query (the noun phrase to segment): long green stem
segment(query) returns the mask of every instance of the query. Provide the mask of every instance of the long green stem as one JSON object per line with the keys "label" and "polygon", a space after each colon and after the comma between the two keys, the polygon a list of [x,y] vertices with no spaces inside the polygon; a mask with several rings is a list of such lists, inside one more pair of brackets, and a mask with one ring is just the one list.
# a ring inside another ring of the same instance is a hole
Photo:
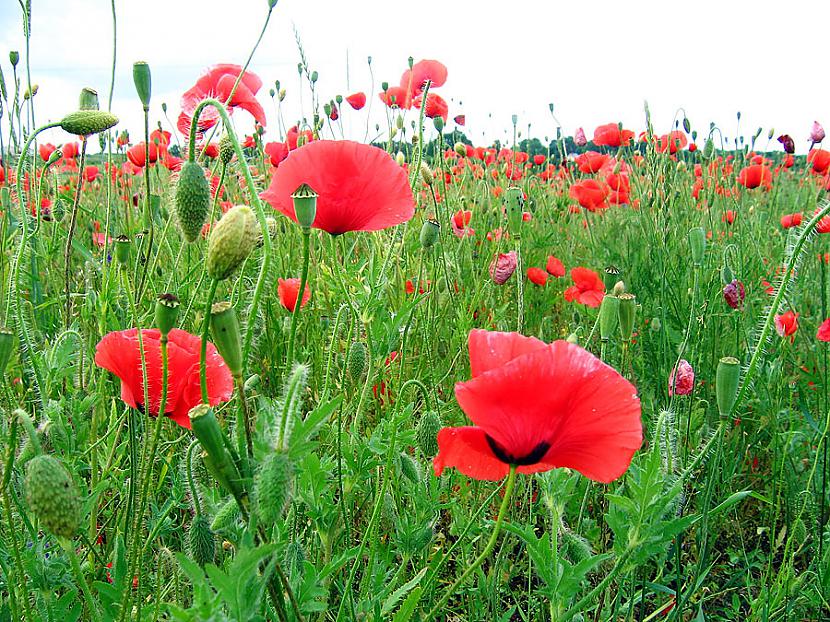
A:
{"label": "long green stem", "polygon": [[307,282],[310,254],[310,228],[304,227],[302,231],[303,237],[303,265],[300,283],[293,310],[286,363],[286,372],[287,374],[294,361],[294,349],[299,312],[302,305],[302,300]]}
{"label": "long green stem", "polygon": [[72,208],[69,227],[67,235],[64,257],[65,265],[65,315],[64,328],[68,329],[71,322],[71,259],[72,243],[77,222],[77,216],[82,188],[83,172],[85,160],[85,155],[88,141],[85,136],[81,142],[80,161],[79,159],[77,185]]}
{"label": "long green stem", "polygon": [[511,499],[517,472],[517,465],[511,465],[505,486],[504,496],[499,511],[491,536],[481,554],[469,565],[465,571],[453,584],[450,588],[446,590],[438,602],[424,618],[425,622],[428,622],[440,614],[441,610],[450,598],[471,574],[479,568],[479,567],[490,554],[495,546],[505,516]]}
{"label": "long green stem", "polygon": [[206,303],[201,334],[200,363],[200,383],[202,403],[209,404],[209,399],[206,374],[206,358],[208,334],[210,323],[210,315],[213,301],[218,284],[218,280],[212,279],[211,284]]}
{"label": "long green stem", "polygon": [[72,541],[65,538],[60,538],[60,543],[70,560],[71,567],[76,580],[79,584],[85,602],[91,618],[94,622],[98,622],[100,618],[96,605],[96,601],[93,599],[90,588],[81,568]]}

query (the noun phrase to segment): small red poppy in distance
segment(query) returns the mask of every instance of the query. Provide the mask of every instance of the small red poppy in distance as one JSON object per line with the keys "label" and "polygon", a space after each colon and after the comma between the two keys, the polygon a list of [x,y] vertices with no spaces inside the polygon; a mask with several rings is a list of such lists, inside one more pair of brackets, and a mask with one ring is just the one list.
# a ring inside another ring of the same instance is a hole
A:
{"label": "small red poppy in distance", "polygon": [[530,267],[527,271],[527,276],[530,281],[539,286],[545,286],[547,281],[548,275],[545,271],[537,267]]}
{"label": "small red poppy in distance", "polygon": [[787,229],[801,225],[803,218],[802,213],[798,212],[797,213],[789,214],[782,216],[780,221],[782,228]]}
{"label": "small red poppy in distance", "polygon": [[599,307],[604,296],[605,288],[602,280],[597,273],[587,268],[581,267],[576,267],[571,270],[570,274],[575,284],[565,290],[564,296],[567,301],[575,301],[590,307]]}
{"label": "small red poppy in distance", "polygon": [[[198,104],[205,99],[214,98],[224,103],[231,95],[233,87],[242,71],[242,67],[234,64],[220,64],[212,67],[204,75],[199,78],[194,86],[183,94],[181,101],[182,110],[177,121],[177,127],[185,136],[189,136],[192,117]],[[254,73],[246,71],[242,77],[228,104],[229,112],[238,107],[248,111],[260,125],[266,126],[266,119],[264,109],[255,96],[262,86],[262,80]],[[208,106],[200,113],[198,127],[199,135],[219,121],[219,114],[212,106]]]}
{"label": "small red poppy in distance", "polygon": [[[165,413],[182,427],[190,429],[189,411],[201,402],[200,377],[200,337],[179,329],[171,329],[168,338],[168,386]],[[137,328],[108,333],[96,346],[95,364],[112,372],[121,380],[121,398],[129,406],[147,413],[144,403],[144,387]],[[148,414],[157,415],[161,405],[162,371],[160,332],[156,329],[144,329],[141,333],[145,355],[150,406]],[[233,391],[233,380],[229,369],[213,344],[207,343],[206,373],[209,403],[215,405],[230,399]]]}
{"label": "small red poppy in distance", "polygon": [[552,256],[548,256],[546,264],[546,270],[550,275],[558,278],[564,276],[566,272],[565,268],[562,262],[557,257],[550,255]]}
{"label": "small red poppy in distance", "polygon": [[795,333],[798,328],[798,318],[799,314],[789,310],[782,314],[776,314],[774,319],[776,331],[780,337],[790,336],[791,342],[794,341]]}
{"label": "small red poppy in distance", "polygon": [[635,387],[613,369],[585,350],[566,341],[545,342],[518,334],[471,330],[468,339],[472,380],[456,383],[455,394],[459,405],[476,426],[445,428],[438,433],[439,454],[433,460],[434,472],[440,476],[445,467],[453,467],[471,478],[495,481],[507,476],[511,465],[517,465],[519,473],[529,474],[564,467],[575,469],[590,479],[605,483],[615,480],[625,472],[642,441],[641,406]]}
{"label": "small red poppy in distance", "polygon": [[464,126],[466,122],[466,116],[463,114],[459,114],[461,115],[456,115],[454,118],[455,123],[460,126]]}
{"label": "small red poppy in distance", "polygon": [[[278,297],[280,302],[288,311],[293,313],[296,303],[299,291],[300,283],[301,279],[297,278],[290,278],[286,279],[278,278]],[[301,309],[306,306],[311,296],[311,291],[307,282],[305,288],[301,302]]]}
{"label": "small red poppy in distance", "polygon": [[279,211],[296,222],[291,194],[302,184],[307,184],[318,194],[316,216],[312,226],[334,235],[350,231],[375,231],[396,225],[411,219],[414,213],[415,204],[406,173],[387,152],[379,148],[351,141],[320,140],[309,143],[291,152],[276,171],[268,189],[260,196]]}
{"label": "small red poppy in distance", "polygon": [[366,102],[366,94],[362,92],[358,92],[353,94],[346,97],[345,99],[354,110],[360,110],[365,106]]}
{"label": "small red poppy in distance", "polygon": [[826,319],[820,326],[817,332],[817,340],[825,342],[830,342],[830,319]]}
{"label": "small red poppy in distance", "polygon": [[737,182],[749,189],[754,189],[762,186],[768,190],[772,187],[772,171],[766,166],[758,164],[754,164],[740,170]]}
{"label": "small red poppy in distance", "polygon": [[392,108],[410,109],[412,106],[412,96],[404,87],[396,86],[391,86],[385,91],[380,93],[379,96],[387,107]]}

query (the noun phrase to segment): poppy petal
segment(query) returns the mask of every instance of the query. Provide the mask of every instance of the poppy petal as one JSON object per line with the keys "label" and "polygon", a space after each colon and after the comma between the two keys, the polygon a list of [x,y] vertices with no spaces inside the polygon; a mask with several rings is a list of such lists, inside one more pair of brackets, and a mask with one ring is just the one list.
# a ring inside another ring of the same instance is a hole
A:
{"label": "poppy petal", "polygon": [[454,467],[467,476],[482,480],[497,481],[502,479],[508,474],[509,466],[496,457],[487,441],[486,434],[481,428],[469,426],[467,427],[445,428],[440,430],[437,436],[439,451],[433,460],[433,466],[436,476],[440,476],[445,467]]}
{"label": "poppy petal", "polygon": [[497,368],[522,355],[548,347],[546,343],[534,337],[528,337],[512,332],[508,333],[491,331],[479,329],[474,329],[469,332],[468,344],[472,377],[474,378],[485,372]]}

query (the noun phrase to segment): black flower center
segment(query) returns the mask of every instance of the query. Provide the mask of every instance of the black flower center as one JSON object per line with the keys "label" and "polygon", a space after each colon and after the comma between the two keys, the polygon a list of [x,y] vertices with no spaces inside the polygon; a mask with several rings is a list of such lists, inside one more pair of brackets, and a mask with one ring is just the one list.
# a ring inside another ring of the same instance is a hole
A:
{"label": "black flower center", "polygon": [[515,456],[509,452],[490,436],[484,433],[488,444],[495,455],[499,460],[510,465],[523,466],[538,464],[550,448],[550,443],[543,441],[539,443],[528,453],[523,456]]}

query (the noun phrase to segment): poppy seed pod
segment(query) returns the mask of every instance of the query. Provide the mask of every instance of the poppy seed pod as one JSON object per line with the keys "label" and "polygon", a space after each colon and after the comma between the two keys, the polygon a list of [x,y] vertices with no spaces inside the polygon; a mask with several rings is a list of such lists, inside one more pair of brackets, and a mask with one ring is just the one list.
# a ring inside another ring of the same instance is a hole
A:
{"label": "poppy seed pod", "polygon": [[287,452],[278,451],[268,455],[263,461],[254,476],[253,487],[253,492],[256,515],[266,528],[272,528],[281,518],[292,496],[294,468]]}
{"label": "poppy seed pod", "polygon": [[316,214],[318,194],[308,184],[302,183],[291,195],[293,202],[295,216],[298,224],[302,227],[307,229],[311,227],[315,219]]}
{"label": "poppy seed pod", "polygon": [[138,61],[133,64],[133,78],[136,91],[145,110],[149,109],[151,97],[151,74],[149,66],[145,61]]}
{"label": "poppy seed pod", "polygon": [[116,237],[114,241],[116,260],[122,265],[126,266],[129,262],[130,257],[131,241],[128,236],[121,234]]}
{"label": "poppy seed pod", "polygon": [[242,493],[239,473],[227,452],[222,431],[211,407],[206,404],[200,404],[190,409],[189,416],[192,430],[205,453],[202,457],[206,467],[218,483],[234,494],[234,497],[240,497]]}
{"label": "poppy seed pod", "polygon": [[84,87],[81,91],[79,98],[79,110],[99,110],[99,100],[97,91],[88,87]]}
{"label": "poppy seed pod", "polygon": [[607,342],[612,334],[615,330],[617,325],[620,302],[616,296],[610,295],[605,295],[600,306],[599,317],[600,341]]}
{"label": "poppy seed pod", "polygon": [[170,293],[164,293],[158,297],[155,310],[155,318],[156,326],[159,330],[161,339],[166,340],[169,333],[177,324],[180,302],[176,296]]}
{"label": "poppy seed pod", "polygon": [[603,283],[606,291],[612,291],[617,283],[622,272],[619,268],[613,265],[609,265],[605,267],[603,275]]}
{"label": "poppy seed pod", "polygon": [[435,128],[439,133],[443,131],[444,126],[444,122],[443,118],[439,116],[435,116],[433,119],[433,124]]}
{"label": "poppy seed pod", "polygon": [[430,219],[423,222],[420,234],[420,241],[422,248],[427,249],[433,246],[437,242],[440,229],[440,225],[438,221],[433,219]]}
{"label": "poppy seed pod", "polygon": [[699,267],[702,265],[704,257],[706,245],[706,235],[704,229],[701,227],[696,227],[689,230],[689,241],[693,263],[694,263],[695,267]]}
{"label": "poppy seed pod", "polygon": [[619,307],[618,314],[621,337],[624,342],[629,342],[632,337],[636,313],[636,298],[634,294],[624,293],[619,296]]}
{"label": "poppy seed pod", "polygon": [[234,308],[230,302],[222,301],[212,305],[210,317],[210,328],[213,341],[232,374],[236,378],[241,378],[243,369],[241,340],[239,322]]}
{"label": "poppy seed pod", "polygon": [[508,187],[504,194],[505,200],[504,199],[505,209],[507,214],[508,222],[511,232],[518,233],[523,222],[524,204],[524,195],[520,187]]}
{"label": "poppy seed pod", "polygon": [[256,218],[252,210],[246,206],[239,205],[231,208],[216,225],[212,227],[208,241],[208,247],[206,261],[206,268],[208,275],[217,280],[223,280],[229,277],[242,263],[256,246],[258,239],[259,231]]}
{"label": "poppy seed pod", "polygon": [[198,239],[210,211],[210,188],[201,165],[193,161],[185,161],[180,171],[175,194],[175,208],[178,220],[186,240],[192,243]]}
{"label": "poppy seed pod", "polygon": [[209,563],[213,563],[216,553],[216,538],[207,519],[202,515],[198,513],[193,519],[187,532],[187,547],[190,558],[201,567]]}
{"label": "poppy seed pod", "polygon": [[65,116],[60,122],[60,127],[65,131],[71,134],[79,136],[87,136],[105,131],[118,124],[119,120],[116,116],[108,112],[96,110],[79,110]]}
{"label": "poppy seed pod", "polygon": [[57,459],[49,455],[39,455],[28,462],[24,482],[27,504],[48,531],[56,536],[69,539],[73,538],[80,524],[81,518],[81,500],[77,489],[64,465]]}
{"label": "poppy seed pod", "polygon": [[722,417],[730,414],[735,404],[737,398],[740,378],[740,364],[737,358],[731,357],[722,357],[719,362],[716,373],[716,396],[719,413]]}
{"label": "poppy seed pod", "polygon": [[14,333],[10,330],[4,327],[0,327],[0,377],[4,374],[12,355],[14,343]]}

